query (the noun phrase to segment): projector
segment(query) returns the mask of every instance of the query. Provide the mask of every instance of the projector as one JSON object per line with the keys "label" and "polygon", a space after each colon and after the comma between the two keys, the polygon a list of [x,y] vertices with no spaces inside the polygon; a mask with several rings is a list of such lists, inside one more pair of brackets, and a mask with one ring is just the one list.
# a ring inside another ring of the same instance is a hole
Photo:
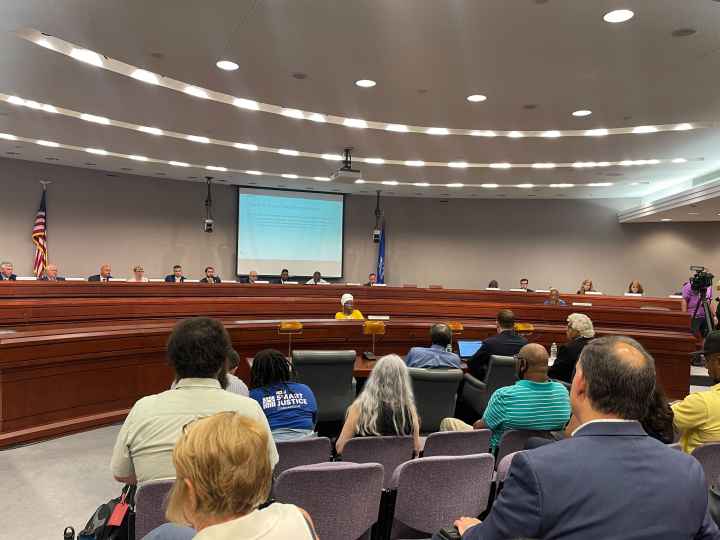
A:
{"label": "projector", "polygon": [[359,170],[353,169],[349,167],[343,167],[331,174],[330,179],[339,183],[344,183],[348,184],[353,183],[357,180],[361,178],[361,174]]}
{"label": "projector", "polygon": [[214,229],[214,220],[210,219],[205,219],[203,224],[204,230],[204,232],[208,233],[212,233]]}

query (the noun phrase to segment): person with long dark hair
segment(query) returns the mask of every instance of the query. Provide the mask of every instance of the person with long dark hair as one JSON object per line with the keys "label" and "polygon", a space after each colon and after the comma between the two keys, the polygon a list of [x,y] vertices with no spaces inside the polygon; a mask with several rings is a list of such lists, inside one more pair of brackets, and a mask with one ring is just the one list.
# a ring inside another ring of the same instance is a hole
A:
{"label": "person with long dark hair", "polygon": [[266,415],[274,441],[284,441],[313,436],[317,413],[317,402],[312,390],[306,385],[294,381],[292,365],[282,353],[273,349],[266,349],[256,353],[251,370],[250,397],[258,403]]}

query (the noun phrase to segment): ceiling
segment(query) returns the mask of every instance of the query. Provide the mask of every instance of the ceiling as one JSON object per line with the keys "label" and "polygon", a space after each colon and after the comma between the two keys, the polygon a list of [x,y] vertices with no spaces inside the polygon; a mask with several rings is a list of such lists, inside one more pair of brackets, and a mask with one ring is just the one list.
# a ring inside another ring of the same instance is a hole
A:
{"label": "ceiling", "polygon": [[[641,204],[714,178],[720,134],[720,2],[712,0],[592,0],[482,0],[356,0],[348,3],[335,0],[220,0],[201,2],[118,0],[4,0],[0,5],[0,104],[0,132],[17,136],[18,140],[0,139],[0,156],[133,174],[201,181],[207,173],[227,183],[355,193],[429,197],[630,198]],[[455,129],[536,132],[690,124],[699,129],[641,134],[515,138],[392,132],[308,121],[193,96],[75,60],[68,55],[37,45],[38,31],[77,48],[85,48],[134,67],[211,91],[282,107],[374,122]],[[338,154],[348,145],[358,157],[380,157],[402,163],[377,165],[355,161],[366,184],[324,181],[340,164],[320,158],[321,153]],[[72,112],[55,114],[7,102],[10,95]],[[602,21],[605,12],[621,8],[634,10],[634,19],[616,25]],[[137,126],[150,126],[182,134],[178,138],[138,132]],[[83,113],[109,118],[113,125],[103,125],[76,118]],[[222,58],[238,63],[238,71],[222,71],[214,64]],[[268,151],[248,151],[232,147],[233,142],[258,145]],[[210,145],[184,140],[186,133],[210,138]],[[281,155],[277,149],[293,149],[316,157]],[[378,82],[373,88],[360,88],[353,83],[360,78]],[[447,167],[448,161],[481,165],[467,168]],[[490,168],[489,163],[521,164],[508,169]],[[480,93],[488,99],[474,104],[465,98]],[[657,164],[619,165],[638,160],[660,160]],[[593,114],[579,119],[570,113],[582,108]],[[36,139],[61,143],[55,148],[35,144]],[[566,164],[548,170],[531,166],[545,163]],[[578,162],[610,165],[578,168],[570,165]],[[701,220],[720,220],[716,212],[707,211]],[[110,155],[89,154],[85,148],[105,149]],[[404,165],[412,159],[429,163],[422,167]],[[128,155],[148,156],[149,162],[126,159]],[[646,212],[643,221],[662,219]],[[169,161],[188,163],[190,167],[172,166]],[[229,169],[207,171],[207,165]]]}

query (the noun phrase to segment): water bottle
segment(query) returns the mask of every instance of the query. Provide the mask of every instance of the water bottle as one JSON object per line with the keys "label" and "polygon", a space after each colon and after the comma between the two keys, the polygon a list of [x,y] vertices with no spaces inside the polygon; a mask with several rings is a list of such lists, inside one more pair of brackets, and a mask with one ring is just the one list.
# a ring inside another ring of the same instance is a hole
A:
{"label": "water bottle", "polygon": [[550,352],[550,358],[551,362],[554,362],[557,356],[557,349],[558,351],[557,345],[554,341],[551,345]]}

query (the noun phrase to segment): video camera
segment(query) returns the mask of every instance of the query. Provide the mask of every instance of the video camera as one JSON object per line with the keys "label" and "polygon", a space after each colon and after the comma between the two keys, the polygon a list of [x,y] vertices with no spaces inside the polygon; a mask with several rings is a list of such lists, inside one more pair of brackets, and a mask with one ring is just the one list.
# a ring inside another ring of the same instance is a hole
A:
{"label": "video camera", "polygon": [[712,284],[714,276],[712,273],[707,272],[705,266],[690,266],[690,270],[696,273],[689,279],[692,291],[699,294],[702,291],[712,287]]}

